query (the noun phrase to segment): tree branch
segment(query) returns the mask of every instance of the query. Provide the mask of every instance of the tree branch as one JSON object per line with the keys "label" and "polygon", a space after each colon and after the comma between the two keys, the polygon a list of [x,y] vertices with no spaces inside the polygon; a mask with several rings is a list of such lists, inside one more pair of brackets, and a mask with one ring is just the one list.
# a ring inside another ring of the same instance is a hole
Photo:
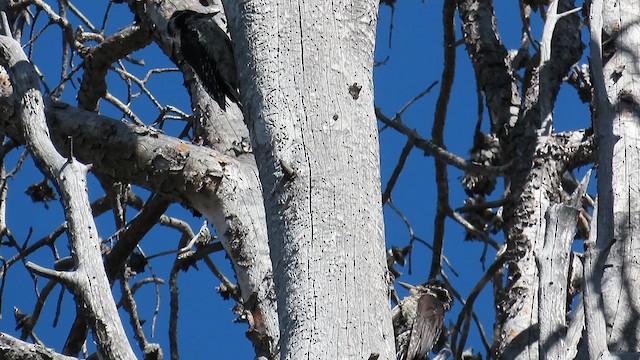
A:
{"label": "tree branch", "polygon": [[20,102],[16,115],[21,133],[40,170],[56,184],[64,207],[69,227],[68,231],[71,249],[76,259],[77,268],[73,281],[69,288],[78,297],[80,305],[86,307],[90,314],[98,348],[108,359],[136,359],[134,355],[119,318],[102,264],[98,234],[90,209],[86,185],[87,167],[75,161],[72,156],[66,159],[57,152],[49,136],[44,111],[44,103],[39,90],[39,82],[33,67],[28,61],[19,43],[9,37],[3,36],[0,39],[0,49],[3,59],[8,67],[15,93]]}
{"label": "tree branch", "polygon": [[22,341],[4,333],[0,333],[0,357],[7,360],[22,360],[26,359],[35,360],[77,360],[77,358],[63,355],[43,346],[33,344]]}
{"label": "tree branch", "polygon": [[415,130],[411,129],[401,122],[392,120],[383,114],[377,107],[375,110],[377,118],[385,124],[410,138],[413,138],[415,146],[424,151],[425,155],[433,156],[436,159],[444,162],[461,170],[468,172],[486,175],[499,175],[504,174],[510,168],[510,164],[499,166],[486,166],[470,162],[448,151],[442,147],[437,145],[433,142],[422,138]]}
{"label": "tree branch", "polygon": [[538,345],[540,357],[551,359],[560,359],[565,350],[566,330],[566,301],[558,301],[559,296],[568,297],[569,256],[583,196],[588,185],[591,172],[589,170],[579,187],[574,192],[571,199],[564,204],[554,204],[546,212],[546,224],[544,244],[540,251],[535,251],[536,261],[538,268],[540,280],[538,305],[539,311],[539,329],[540,333]]}
{"label": "tree branch", "polygon": [[84,56],[84,73],[78,94],[78,103],[80,107],[87,110],[96,111],[98,106],[98,102],[100,98],[106,95],[107,86],[105,79],[107,72],[112,64],[118,60],[150,44],[152,39],[147,25],[145,23],[132,25],[108,37],[100,44],[90,49],[88,53]]}

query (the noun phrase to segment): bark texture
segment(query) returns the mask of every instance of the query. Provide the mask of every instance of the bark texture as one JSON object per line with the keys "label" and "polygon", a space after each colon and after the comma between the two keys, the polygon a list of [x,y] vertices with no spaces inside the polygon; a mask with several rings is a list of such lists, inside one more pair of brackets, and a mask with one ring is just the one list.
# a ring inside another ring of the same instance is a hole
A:
{"label": "bark texture", "polygon": [[58,189],[68,225],[69,244],[76,269],[72,272],[55,271],[27,262],[26,266],[38,274],[61,281],[79,300],[78,305],[84,309],[92,327],[97,346],[102,355],[108,359],[136,359],[129,343],[120,319],[110,288],[102,260],[100,248],[100,240],[90,208],[86,183],[87,167],[77,161],[71,155],[67,160],[57,152],[50,138],[44,111],[44,102],[39,89],[38,79],[35,71],[18,43],[10,37],[2,36],[0,40],[0,52],[9,72],[18,102],[15,117],[20,121],[18,126],[22,133],[28,148],[41,171],[52,180]]}
{"label": "bark texture", "polygon": [[546,213],[545,218],[547,226],[545,233],[544,244],[539,252],[535,254],[540,281],[539,294],[539,353],[541,358],[548,359],[563,359],[566,354],[567,316],[567,301],[562,301],[562,295],[568,293],[570,266],[571,245],[575,234],[575,227],[581,207],[581,203],[589,181],[590,171],[583,182],[575,192],[570,200],[562,204],[553,204]]}
{"label": "bark texture", "polygon": [[[506,359],[538,359],[538,300],[539,278],[534,254],[543,248],[546,227],[545,214],[551,205],[560,202],[559,193],[562,174],[573,160],[570,148],[587,139],[579,134],[550,134],[552,109],[565,74],[579,58],[582,50],[579,17],[574,14],[560,18],[548,18],[544,31],[543,55],[538,54],[523,67],[523,54],[509,55],[499,36],[492,0],[459,0],[458,4],[467,51],[473,63],[479,88],[484,92],[493,130],[503,147],[505,160],[512,163],[512,169],[506,177],[509,188],[509,199],[504,210],[506,242],[509,259],[508,267],[509,275],[505,289],[496,292],[497,324],[494,335],[494,356]],[[557,9],[558,13],[574,9],[574,1],[568,0],[551,1],[550,9]],[[520,66],[526,69],[521,98],[518,93],[518,85],[515,74]],[[524,38],[521,51],[528,48],[528,38]],[[547,16],[554,16],[551,10]]]}
{"label": "bark texture", "polygon": [[185,85],[191,95],[192,115],[190,123],[197,141],[204,147],[212,149],[229,160],[222,166],[223,180],[216,185],[214,198],[197,196],[191,197],[188,203],[207,216],[217,230],[223,245],[232,263],[240,287],[242,317],[248,321],[250,326],[247,335],[253,343],[257,356],[276,357],[279,338],[272,269],[268,248],[266,217],[262,197],[262,189],[250,143],[249,135],[242,112],[236,103],[230,102],[224,110],[208,95],[180,54],[166,36],[166,21],[174,11],[188,9],[204,13],[218,12],[214,18],[221,28],[226,28],[224,12],[220,1],[207,1],[208,6],[196,4],[192,1],[155,1],[151,7],[138,2],[131,2],[130,8],[139,17],[154,24],[159,33],[157,44],[180,68],[184,75]]}
{"label": "bark texture", "polygon": [[602,286],[609,352],[640,352],[640,303],[640,268],[638,260],[638,249],[640,245],[640,174],[638,170],[640,166],[640,74],[638,62],[640,55],[640,1],[634,0],[604,1],[602,29],[602,56],[607,102],[613,109],[611,116],[601,116],[596,120],[600,144],[598,185],[599,201],[599,231],[598,242],[601,248],[608,249],[602,280]]}
{"label": "bark texture", "polygon": [[77,360],[77,358],[63,355],[57,353],[51,349],[38,345],[25,342],[15,338],[6,334],[0,333],[0,351],[4,360],[21,360],[25,359],[36,360]]}
{"label": "bark texture", "polygon": [[286,359],[317,358],[367,358],[376,354],[385,359],[393,358],[393,339],[388,301],[380,194],[378,139],[373,106],[372,71],[378,1],[360,1],[331,3],[246,1],[227,4],[231,32],[238,48],[248,50],[236,54],[239,65],[243,98],[263,187],[281,333],[281,358]]}

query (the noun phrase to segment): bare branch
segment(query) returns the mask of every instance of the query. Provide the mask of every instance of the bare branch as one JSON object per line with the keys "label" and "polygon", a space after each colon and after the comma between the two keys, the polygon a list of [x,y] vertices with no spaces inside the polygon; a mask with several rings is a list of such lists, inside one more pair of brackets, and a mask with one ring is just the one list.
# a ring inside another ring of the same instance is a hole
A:
{"label": "bare branch", "polygon": [[414,146],[415,137],[409,137],[403,149],[397,164],[388,182],[384,192],[382,196],[382,204],[384,204],[388,201],[391,196],[391,193],[406,163],[406,161],[410,153]]}
{"label": "bare branch", "polygon": [[466,341],[466,336],[462,336],[458,343],[457,340],[463,322],[467,323],[475,301],[484,287],[502,268],[507,259],[506,253],[502,250],[498,255],[493,263],[487,270],[484,275],[473,288],[466,300],[452,331],[452,348],[454,351],[454,358],[459,359],[461,354],[464,349]]}
{"label": "bare branch", "polygon": [[44,11],[49,18],[51,22],[58,25],[62,28],[65,41],[71,45],[74,49],[79,50],[83,49],[85,46],[76,40],[72,24],[68,22],[68,20],[58,15],[48,4],[41,0],[27,0],[23,3],[34,5],[38,8]]}
{"label": "bare branch", "polygon": [[499,175],[504,173],[510,168],[510,164],[499,166],[486,166],[475,164],[447,151],[443,148],[423,138],[413,130],[407,127],[404,123],[392,120],[382,114],[380,110],[376,108],[376,115],[380,121],[409,137],[413,137],[415,145],[419,148],[424,151],[425,155],[429,155],[452,166],[464,171],[487,175]]}
{"label": "bare branch", "polygon": [[[70,247],[77,258],[79,275],[73,277],[74,283],[70,288],[91,313],[93,318],[93,327],[99,349],[112,358],[135,359],[118,316],[116,307],[110,292],[99,249],[98,238],[95,224],[91,215],[86,187],[86,179],[87,167],[75,161],[67,161],[55,149],[47,131],[43,100],[39,90],[38,80],[19,43],[8,37],[0,38],[3,58],[8,66],[14,90],[21,101],[17,113],[21,130],[28,147],[41,171],[54,181],[59,190],[69,224]],[[33,265],[31,268],[49,276],[65,276]],[[84,292],[90,278],[92,283],[91,291]],[[108,330],[103,324],[110,324]]]}
{"label": "bare branch", "polygon": [[489,245],[495,249],[499,249],[500,245],[487,234],[486,232],[476,228],[463,217],[456,212],[450,210],[447,215],[454,220],[464,227],[466,231],[475,235],[482,241]]}
{"label": "bare branch", "polygon": [[144,206],[142,210],[130,222],[124,230],[119,233],[119,240],[107,256],[105,260],[105,267],[108,275],[112,282],[115,280],[125,263],[127,259],[141,240],[156,223],[158,220],[167,209],[171,202],[167,199],[159,195],[153,195]]}
{"label": "bare branch", "polygon": [[172,360],[179,360],[178,341],[178,314],[179,308],[178,285],[179,268],[177,257],[169,276],[170,298],[169,338],[170,348],[170,355]]}
{"label": "bare branch", "polygon": [[67,286],[72,285],[73,279],[72,273],[68,273],[63,271],[59,271],[46,268],[38,265],[31,262],[26,262],[25,266],[29,269],[37,274],[46,278],[55,280],[59,282],[65,283]]}
{"label": "bare branch", "polygon": [[0,333],[0,355],[3,359],[12,360],[20,360],[24,359],[39,360],[78,360],[76,358],[63,355],[43,346],[31,344],[17,339],[5,333]]}
{"label": "bare branch", "polygon": [[[423,91],[417,95],[408,102],[394,115],[392,119],[389,120],[393,121],[401,121],[402,114],[407,110],[416,102],[421,98],[427,94],[437,85],[438,81],[434,81],[432,84]],[[384,127],[379,130],[379,132],[381,132],[385,130],[388,125],[385,125]]]}
{"label": "bare branch", "polygon": [[149,343],[142,328],[142,324],[137,312],[137,305],[133,297],[133,294],[125,276],[122,276],[120,280],[122,295],[122,302],[126,311],[130,316],[130,321],[134,330],[134,334],[139,343],[140,349],[143,352],[145,360],[162,359],[162,352],[158,344],[153,344]]}
{"label": "bare branch", "polygon": [[54,288],[58,283],[55,279],[51,279],[45,286],[38,297],[35,307],[28,320],[23,325],[21,336],[21,339],[24,340],[31,334],[40,316],[43,307],[49,295]]}
{"label": "bare branch", "polygon": [[535,251],[536,261],[538,268],[540,280],[538,305],[539,311],[539,322],[540,340],[538,344],[540,357],[560,360],[565,351],[566,313],[567,315],[566,301],[558,301],[558,295],[569,297],[568,291],[569,257],[574,236],[582,199],[588,185],[591,173],[589,170],[584,179],[566,204],[554,204],[545,212],[546,224],[544,244],[540,251]]}
{"label": "bare branch", "polygon": [[130,109],[129,105],[124,103],[107,91],[103,96],[103,98],[114,106],[122,111],[124,115],[132,120],[136,125],[141,126],[145,126],[141,119]]}
{"label": "bare branch", "polygon": [[151,40],[150,32],[148,28],[145,24],[139,25],[136,24],[126,28],[108,37],[99,45],[91,49],[89,53],[85,58],[84,74],[80,90],[78,94],[78,102],[83,109],[96,111],[99,99],[107,94],[107,89],[105,79],[108,70],[113,63],[129,54],[150,44]]}

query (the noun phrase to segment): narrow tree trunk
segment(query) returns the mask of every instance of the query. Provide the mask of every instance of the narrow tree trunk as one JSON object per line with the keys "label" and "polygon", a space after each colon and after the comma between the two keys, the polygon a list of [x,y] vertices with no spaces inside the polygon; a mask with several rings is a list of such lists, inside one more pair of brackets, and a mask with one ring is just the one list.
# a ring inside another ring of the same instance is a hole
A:
{"label": "narrow tree trunk", "polygon": [[613,116],[601,116],[607,112],[601,112],[597,122],[599,141],[599,159],[598,194],[599,198],[598,241],[601,248],[610,248],[603,274],[602,287],[609,348],[610,352],[640,352],[640,303],[640,276],[637,257],[640,244],[640,123],[640,75],[637,70],[640,53],[640,0],[615,0],[603,2],[603,70],[608,101],[613,107]]}

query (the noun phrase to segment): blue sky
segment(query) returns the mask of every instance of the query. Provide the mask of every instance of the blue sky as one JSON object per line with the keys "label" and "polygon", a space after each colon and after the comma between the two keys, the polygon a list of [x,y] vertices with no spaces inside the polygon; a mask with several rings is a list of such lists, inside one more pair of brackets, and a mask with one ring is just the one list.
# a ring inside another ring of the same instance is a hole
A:
{"label": "blue sky", "polygon": [[[375,68],[376,105],[386,114],[392,115],[411,99],[441,77],[442,65],[442,0],[403,0],[396,4],[392,42],[392,49],[388,45],[391,8],[382,5],[380,11],[376,60],[388,58],[386,65]],[[233,323],[232,302],[222,300],[215,290],[218,282],[205,267],[180,274],[180,294],[181,303],[179,328],[181,356],[185,359],[217,357],[253,358],[251,344],[244,336],[246,325]],[[418,236],[428,241],[432,238],[435,197],[433,160],[414,149],[394,191],[394,203],[405,212]],[[466,158],[471,145],[476,116],[476,95],[474,74],[464,46],[458,46],[456,76],[448,114],[445,138],[448,150]],[[63,221],[60,204],[53,202],[49,211],[40,204],[33,204],[24,195],[25,187],[42,179],[28,159],[24,170],[9,184],[8,223],[19,242],[25,241],[30,225],[33,229],[32,242],[49,233]],[[464,234],[459,226],[448,220],[444,250],[460,277],[447,273],[464,297],[483,274],[479,258],[483,248],[480,243],[464,242]],[[23,311],[31,312],[35,301],[33,285],[22,265],[14,265],[9,272],[2,307],[0,330],[14,334],[13,305],[19,305]],[[59,286],[50,297],[35,333],[50,347],[61,350],[75,312],[70,305],[71,295],[67,293],[57,329],[51,327]],[[49,28],[36,44],[34,58],[41,71],[54,83],[59,77],[60,35],[57,29]],[[579,102],[572,88],[564,87],[555,113],[558,129],[572,129],[589,125],[588,108]],[[159,75],[151,80],[150,85],[161,104],[172,104],[189,113],[188,96],[178,73]],[[425,138],[429,137],[439,85],[410,108],[402,118],[407,125],[417,129]],[[506,45],[510,48],[518,47],[520,26],[517,1],[497,1],[498,28]],[[382,185],[386,184],[406,139],[392,130],[387,130],[380,135],[381,151]],[[147,255],[174,248],[179,236],[177,232],[156,226],[142,245]],[[404,267],[401,280],[411,283],[420,283],[426,280],[432,252],[418,244],[413,255],[413,274]],[[405,245],[410,238],[406,228],[396,214],[385,208],[386,233],[388,245]],[[161,302],[155,337],[148,340],[161,343],[168,357],[167,325],[168,321],[168,285],[160,285]],[[149,331],[155,299],[155,288],[146,285],[136,296],[142,317],[148,320],[144,328]],[[476,304],[476,309],[490,338],[493,324],[493,306],[486,293]],[[114,5],[114,14],[106,29],[110,33],[133,21],[132,17],[125,5]],[[134,57],[143,58],[149,66],[172,66],[156,46],[152,45]],[[450,168],[451,206],[461,206],[465,196],[458,180],[462,174],[459,170]],[[158,112],[143,96],[134,100],[132,106],[145,122],[151,123]],[[175,204],[169,209],[169,214],[190,222],[196,232],[202,221]],[[99,234],[106,239],[115,231],[112,215],[106,214],[98,218]],[[154,259],[152,264],[158,275],[166,279],[172,256]],[[101,23],[105,4],[91,8],[86,14],[96,26]],[[42,250],[30,260],[43,265],[51,265],[51,256],[49,250]],[[477,350],[483,350],[477,333],[474,326],[467,344]],[[232,276],[223,254],[213,254],[214,262]],[[75,105],[76,90],[68,83],[64,100]],[[103,101],[102,110],[107,115],[119,118],[121,114]],[[94,179],[90,184],[91,199],[101,196],[100,187]],[[113,86],[109,90],[117,94],[126,89],[112,74]],[[148,69],[126,64],[129,70],[143,77]],[[448,317],[454,321],[460,308],[458,302]],[[62,238],[58,246],[60,253],[68,253]],[[539,21],[534,26],[534,36],[540,35],[541,27]],[[14,253],[2,249],[0,254],[6,258]],[[459,21],[456,17],[456,28],[460,39]],[[10,159],[14,164],[20,148]],[[129,209],[128,218],[134,217],[135,211]],[[151,276],[148,270],[137,278]],[[122,315],[126,328],[129,316]],[[170,122],[166,131],[171,132],[173,126]],[[40,288],[47,282],[39,279]]]}
{"label": "blue sky", "polygon": [[[387,64],[377,68],[374,77],[376,92],[376,103],[385,114],[394,115],[396,111],[435,81],[440,81],[443,64],[442,11],[442,1],[410,1],[397,3],[394,20],[392,48],[388,48],[390,9],[382,5],[379,20],[376,59],[380,60],[389,56]],[[394,202],[410,220],[416,235],[431,243],[436,205],[435,175],[433,158],[425,157],[417,148],[412,153],[393,193]],[[463,45],[457,48],[457,64],[453,90],[448,110],[445,140],[448,150],[466,158],[472,143],[476,117],[476,94],[475,75]],[[480,259],[483,247],[479,242],[465,242],[463,230],[456,224],[447,220],[444,253],[450,260],[460,277],[456,278],[449,270],[448,274],[460,293],[466,295],[482,275]],[[402,119],[408,126],[414,128],[425,138],[430,138],[439,85],[405,112]],[[380,136],[383,187],[393,170],[407,138],[387,129]],[[407,269],[401,270],[404,274],[399,280],[416,284],[424,282],[427,278],[432,256],[431,251],[418,243],[413,254],[413,271],[410,276]],[[403,222],[388,206],[384,208],[387,244],[406,245],[411,238]],[[450,167],[449,174],[451,193],[450,201],[454,208],[461,205],[465,197],[458,179],[462,176],[462,172]],[[490,297],[482,296],[477,304],[488,309],[480,314],[487,332],[492,330],[493,318]],[[469,337],[468,344],[478,351],[482,346],[476,332],[472,331]],[[447,319],[455,322],[460,305],[457,301]],[[456,17],[456,30],[460,39],[459,22]]]}
{"label": "blue sky", "polygon": [[[442,1],[397,1],[396,6],[391,49],[388,45],[390,14],[390,7],[380,6],[376,60],[381,61],[388,57],[386,64],[377,68],[374,77],[377,104],[387,116],[393,116],[400,108],[435,81],[440,81],[443,64],[442,15]],[[430,242],[433,236],[433,221],[436,209],[436,196],[433,159],[425,156],[418,150],[414,149],[393,193],[394,203],[403,210],[411,222],[416,235]],[[449,151],[466,158],[471,147],[476,119],[476,88],[474,71],[465,49],[462,45],[457,47],[455,80],[448,109],[445,142]],[[480,243],[464,241],[464,234],[460,226],[448,219],[446,226],[444,253],[449,259],[459,276],[455,275],[445,267],[446,273],[465,298],[483,274],[480,258],[483,247]],[[559,95],[555,113],[555,128],[561,131],[587,127],[591,124],[588,107],[580,102],[574,88],[564,85]],[[520,15],[517,1],[495,1],[497,24],[503,43],[510,49],[518,49],[520,41]],[[414,128],[425,138],[430,138],[435,106],[439,90],[438,86],[407,110],[402,119],[409,127]],[[380,136],[381,149],[382,183],[384,187],[395,166],[407,138],[387,129]],[[409,275],[405,267],[401,280],[416,284],[426,281],[431,261],[431,251],[418,243],[414,251],[413,274]],[[402,220],[386,206],[385,219],[387,243],[405,245],[411,238]],[[482,322],[488,338],[492,336],[494,315],[490,284],[476,302],[475,310]],[[450,205],[454,208],[461,206],[465,197],[460,181],[462,172],[449,166]],[[473,324],[466,344],[477,351],[484,349]],[[532,34],[538,40],[543,29],[539,15],[533,15]],[[447,319],[455,322],[461,307],[457,301]],[[461,38],[459,17],[456,13],[456,40]],[[485,109],[483,129],[488,130],[488,116]],[[489,199],[499,199],[500,187]],[[487,256],[489,265],[495,253],[490,250]],[[494,239],[502,243],[502,234],[496,234]]]}

